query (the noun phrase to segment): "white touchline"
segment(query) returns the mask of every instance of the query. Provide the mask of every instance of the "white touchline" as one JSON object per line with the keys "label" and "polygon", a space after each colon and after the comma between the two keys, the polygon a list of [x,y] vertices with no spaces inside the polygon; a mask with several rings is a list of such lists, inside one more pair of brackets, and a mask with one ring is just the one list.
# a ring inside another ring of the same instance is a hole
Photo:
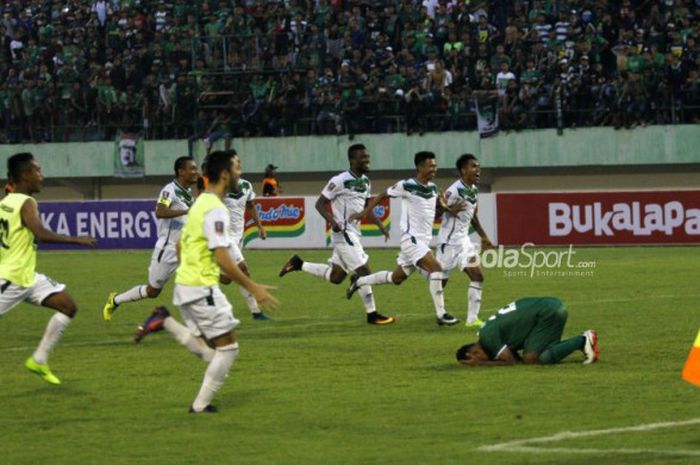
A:
{"label": "white touchline", "polygon": [[561,432],[548,436],[506,442],[498,444],[480,446],[476,450],[487,452],[521,452],[544,453],[573,453],[582,454],[589,453],[593,454],[602,453],[641,454],[681,455],[700,456],[700,450],[690,450],[636,449],[597,449],[575,448],[547,448],[537,447],[532,444],[548,443],[570,439],[598,436],[619,433],[652,431],[657,429],[670,428],[700,424],[700,417],[688,420],[654,423],[625,427],[574,432],[568,431]]}

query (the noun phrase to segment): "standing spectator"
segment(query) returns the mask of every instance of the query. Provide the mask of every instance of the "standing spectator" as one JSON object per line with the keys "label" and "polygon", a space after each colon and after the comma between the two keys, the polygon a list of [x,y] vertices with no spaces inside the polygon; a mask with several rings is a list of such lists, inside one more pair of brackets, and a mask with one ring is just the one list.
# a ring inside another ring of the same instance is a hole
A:
{"label": "standing spectator", "polygon": [[262,182],[262,190],[263,196],[268,197],[276,197],[280,195],[283,191],[279,182],[278,181],[276,176],[278,167],[272,164],[268,164],[265,169],[265,176]]}

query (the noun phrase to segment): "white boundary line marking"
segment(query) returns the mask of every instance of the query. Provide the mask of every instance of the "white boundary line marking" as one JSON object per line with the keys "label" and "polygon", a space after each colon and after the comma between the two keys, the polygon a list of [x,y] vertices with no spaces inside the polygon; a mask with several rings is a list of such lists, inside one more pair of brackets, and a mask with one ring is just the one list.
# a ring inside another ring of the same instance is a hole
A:
{"label": "white boundary line marking", "polygon": [[630,432],[640,432],[700,424],[700,417],[688,420],[671,422],[663,422],[637,425],[635,426],[574,432],[566,431],[557,433],[553,435],[506,442],[497,444],[480,446],[476,450],[484,452],[506,452],[529,453],[599,454],[613,453],[624,454],[645,454],[668,455],[700,456],[700,450],[674,450],[634,448],[622,449],[578,448],[552,448],[538,447],[531,444],[549,443],[563,440]]}

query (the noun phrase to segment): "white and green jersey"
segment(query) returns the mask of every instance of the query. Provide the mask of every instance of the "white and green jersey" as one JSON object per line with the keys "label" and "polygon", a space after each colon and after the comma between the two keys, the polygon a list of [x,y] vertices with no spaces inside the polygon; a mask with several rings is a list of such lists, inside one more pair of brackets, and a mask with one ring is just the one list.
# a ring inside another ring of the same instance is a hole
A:
{"label": "white and green jersey", "polygon": [[[190,188],[184,188],[175,180],[164,186],[160,193],[157,203],[163,205],[167,208],[175,210],[188,210],[193,204],[195,199]],[[156,244],[156,248],[164,248],[169,247],[174,249],[179,239],[182,230],[186,222],[187,214],[173,218],[162,218],[158,219],[158,238]]]}
{"label": "white and green jersey", "polygon": [[460,178],[446,190],[445,194],[448,206],[454,205],[460,202],[464,203],[465,209],[461,211],[455,216],[447,212],[442,213],[442,220],[438,238],[440,244],[459,245],[469,238],[469,231],[471,222],[477,208],[478,194],[478,189],[475,185],[467,186]]}
{"label": "white and green jersey", "polygon": [[349,218],[353,214],[362,212],[366,205],[367,200],[370,196],[370,180],[366,175],[357,176],[350,171],[345,171],[330,179],[328,183],[322,191],[322,195],[331,201],[332,212],[334,220],[344,230],[339,233],[333,232],[333,241],[344,241],[343,232],[349,232],[361,236],[360,220],[350,221]]}
{"label": "white and green jersey", "polygon": [[245,218],[246,204],[256,198],[252,185],[249,181],[243,179],[239,179],[236,189],[229,192],[224,198],[224,203],[229,212],[230,220],[230,229],[233,242],[237,244],[243,236],[245,225]]}
{"label": "white and green jersey", "polygon": [[401,198],[401,213],[400,226],[402,234],[401,241],[409,240],[429,243],[432,238],[432,228],[435,216],[437,197],[437,186],[430,181],[425,185],[420,183],[413,177],[399,182],[386,191],[389,196],[395,198]]}

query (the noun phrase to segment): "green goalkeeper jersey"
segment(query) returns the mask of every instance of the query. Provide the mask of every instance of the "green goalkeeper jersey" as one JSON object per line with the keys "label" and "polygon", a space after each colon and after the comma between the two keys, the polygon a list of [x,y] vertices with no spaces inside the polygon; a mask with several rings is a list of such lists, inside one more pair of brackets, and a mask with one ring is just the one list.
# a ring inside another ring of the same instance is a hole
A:
{"label": "green goalkeeper jersey", "polygon": [[559,299],[551,297],[530,297],[516,300],[502,308],[485,323],[479,333],[479,340],[482,346],[492,359],[497,359],[502,350],[507,347],[512,351],[522,350],[532,337],[536,326],[540,323],[547,322],[552,312],[558,311],[563,305]]}

